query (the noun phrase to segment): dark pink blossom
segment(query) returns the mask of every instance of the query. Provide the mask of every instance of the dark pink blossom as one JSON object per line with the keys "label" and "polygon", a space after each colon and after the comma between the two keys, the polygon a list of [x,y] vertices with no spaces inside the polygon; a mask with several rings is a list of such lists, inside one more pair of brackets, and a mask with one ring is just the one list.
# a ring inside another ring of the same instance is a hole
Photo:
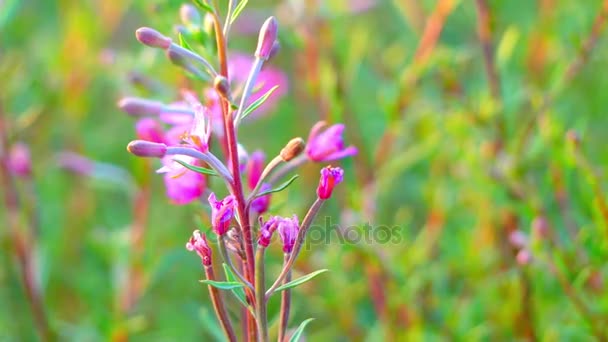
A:
{"label": "dark pink blossom", "polygon": [[260,246],[267,247],[270,243],[273,234],[276,229],[282,218],[278,216],[273,216],[268,219],[268,221],[264,222],[260,219],[260,221],[262,224],[260,228],[258,243]]}
{"label": "dark pink blossom", "polygon": [[278,226],[278,232],[283,244],[283,253],[291,253],[297,238],[299,230],[299,222],[298,218],[295,214],[292,218],[283,218],[280,222]]}
{"label": "dark pink blossom", "polygon": [[205,234],[201,234],[199,230],[194,230],[193,235],[186,244],[186,249],[190,251],[195,251],[199,255],[204,266],[211,266],[212,262],[212,251],[207,241]]}
{"label": "dark pink blossom", "polygon": [[325,200],[331,197],[333,190],[335,186],[343,181],[343,177],[344,171],[339,167],[335,167],[327,166],[321,170],[321,175],[319,183],[317,190],[317,194],[319,198]]}
{"label": "dark pink blossom", "polygon": [[222,200],[218,201],[215,194],[211,193],[208,199],[209,203],[211,207],[211,215],[212,227],[215,233],[221,236],[225,234],[229,230],[231,221],[234,216],[235,210],[235,197],[231,195],[227,196]]}
{"label": "dark pink blossom", "polygon": [[328,127],[322,132],[323,128],[327,125],[325,121],[320,121],[312,127],[305,151],[309,159],[316,162],[325,162],[339,159],[350,156],[356,155],[358,151],[356,147],[352,146],[345,147],[343,139],[343,132],[346,127],[342,124],[336,124]]}

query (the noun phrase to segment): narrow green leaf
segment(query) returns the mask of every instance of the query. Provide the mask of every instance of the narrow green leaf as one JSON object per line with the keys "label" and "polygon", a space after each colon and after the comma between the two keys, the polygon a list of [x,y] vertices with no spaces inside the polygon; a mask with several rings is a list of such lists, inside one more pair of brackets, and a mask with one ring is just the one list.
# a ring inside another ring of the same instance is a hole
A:
{"label": "narrow green leaf", "polygon": [[276,287],[275,293],[284,290],[298,286],[312,279],[318,275],[320,274],[328,271],[328,269],[323,269],[316,271],[304,276],[294,280],[286,284],[282,285],[277,288]]}
{"label": "narrow green leaf", "polygon": [[214,13],[214,9],[210,5],[205,2],[207,1],[199,0],[193,0],[196,6],[200,8],[206,12],[210,13]]}
{"label": "narrow green leaf", "polygon": [[[242,288],[236,288],[231,290],[231,291],[240,302],[246,307],[248,306],[245,295],[244,289]],[[229,282],[237,282],[236,275],[235,276],[226,263],[222,263],[225,272],[226,280]]]}
{"label": "narrow green leaf", "polygon": [[244,119],[256,109],[264,103],[269,97],[269,96],[280,86],[276,85],[267,92],[265,94],[255,101],[248,107],[244,110],[241,116],[241,119]]}
{"label": "narrow green leaf", "polygon": [[235,20],[236,20],[247,4],[248,2],[248,0],[243,0],[239,2],[239,3],[236,7],[231,18],[230,19],[230,24],[233,24]]}
{"label": "narrow green leaf", "polygon": [[272,193],[280,192],[281,191],[285,189],[299,177],[300,176],[296,174],[287,181],[279,186],[279,187],[261,192],[256,195],[256,198],[259,197]]}
{"label": "narrow green leaf", "polygon": [[296,330],[292,335],[289,341],[292,342],[296,342],[300,341],[301,335],[303,334],[304,330],[306,327],[314,318],[309,318],[301,323]]}
{"label": "narrow green leaf", "polygon": [[200,280],[200,282],[214,287],[219,289],[226,290],[231,290],[237,288],[243,287],[244,285],[238,282],[225,282],[221,281],[205,280]]}
{"label": "narrow green leaf", "polygon": [[194,166],[181,160],[175,159],[174,160],[174,161],[185,167],[190,170],[198,173],[210,175],[214,176],[218,176],[217,172],[213,170],[202,167]]}
{"label": "narrow green leaf", "polygon": [[178,34],[179,45],[188,50],[193,51],[192,49],[186,40],[186,39],[182,33],[181,32],[179,33]]}

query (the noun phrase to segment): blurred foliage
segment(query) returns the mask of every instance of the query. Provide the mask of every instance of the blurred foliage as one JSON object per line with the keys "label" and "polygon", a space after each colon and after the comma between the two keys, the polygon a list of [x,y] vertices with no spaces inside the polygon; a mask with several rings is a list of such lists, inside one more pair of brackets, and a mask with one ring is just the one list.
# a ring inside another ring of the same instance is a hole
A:
{"label": "blurred foliage", "polygon": [[[358,11],[367,1],[250,1],[231,37],[233,51],[253,51],[260,23],[273,13],[280,22],[282,50],[272,63],[289,73],[291,91],[273,114],[251,122],[238,133],[248,150],[278,151],[293,136],[306,136],[311,125],[319,119],[347,123],[346,139],[361,148],[358,157],[343,162],[348,178],[318,220],[341,225],[325,227],[330,243],[315,243],[297,260],[296,269],[303,274],[322,267],[332,271],[295,290],[291,326],[314,316],[305,335],[312,341],[388,340],[591,340],[608,335],[608,298],[605,281],[608,274],[608,211],[606,194],[608,78],[604,77],[608,50],[604,29],[608,8],[605,1],[525,0],[488,0],[488,21],[480,20],[477,1],[437,0],[369,1],[372,7]],[[115,339],[127,333],[134,341],[220,339],[206,289],[197,282],[202,276],[199,260],[183,248],[189,234],[207,220],[201,205],[171,206],[165,197],[162,182],[148,162],[128,155],[124,147],[134,137],[133,120],[117,110],[115,103],[123,95],[151,96],[167,101],[174,99],[180,86],[193,83],[161,53],[138,45],[132,32],[142,25],[170,33],[178,19],[179,1],[34,1],[0,0],[0,116],[10,124],[9,140],[29,143],[34,159],[34,189],[24,190],[23,200],[41,215],[33,240],[38,279],[51,325],[62,340],[90,341]],[[33,320],[21,284],[7,229],[3,226],[0,277],[0,340],[24,341],[36,339]],[[145,280],[141,299],[125,314],[121,313],[118,294],[128,274],[130,231],[140,188],[151,182],[152,191],[142,255],[137,261]],[[274,196],[277,214],[299,213],[313,200],[318,167],[308,164],[288,191]],[[92,178],[76,175],[58,167],[58,155],[68,150],[105,164]],[[518,250],[509,240],[515,230],[526,234],[531,261],[524,266],[516,261]],[[340,233],[380,235],[392,226],[390,240],[339,242]],[[487,23],[489,30],[490,69],[496,70],[493,85],[477,31]],[[281,256],[277,245],[269,258],[271,275],[279,271]],[[130,79],[154,79],[155,93],[133,85]],[[531,229],[539,219],[547,221],[547,234]],[[279,300],[271,302],[270,316],[277,315]]]}

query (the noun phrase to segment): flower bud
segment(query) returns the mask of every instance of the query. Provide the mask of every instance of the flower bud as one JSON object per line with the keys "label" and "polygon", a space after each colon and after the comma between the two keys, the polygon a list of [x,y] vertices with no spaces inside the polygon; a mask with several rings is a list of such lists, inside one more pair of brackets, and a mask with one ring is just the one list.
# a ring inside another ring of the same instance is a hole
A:
{"label": "flower bud", "polygon": [[26,178],[30,176],[32,171],[31,168],[31,159],[29,147],[23,143],[15,143],[10,149],[7,162],[8,162],[8,168],[11,173],[16,176]]}
{"label": "flower bud", "polygon": [[264,23],[259,33],[258,42],[257,48],[255,52],[255,56],[263,60],[268,60],[269,56],[270,57],[273,46],[277,38],[278,32],[278,24],[276,19],[274,16],[270,16]]}
{"label": "flower bud", "polygon": [[230,99],[230,90],[229,86],[228,81],[225,77],[219,75],[215,77],[213,85],[219,95],[226,99]]}
{"label": "flower bud", "polygon": [[140,98],[132,97],[125,97],[120,100],[117,104],[119,108],[125,112],[130,115],[136,116],[149,115],[159,115],[163,110],[165,106],[162,102]]}
{"label": "flower bud", "polygon": [[165,156],[167,150],[167,146],[165,144],[152,142],[143,140],[134,140],[128,144],[127,149],[130,153],[140,157],[150,157],[161,158]]}
{"label": "flower bud", "polygon": [[278,232],[283,244],[283,253],[291,253],[295,244],[298,234],[300,228],[298,218],[295,214],[292,219],[285,218],[281,220],[278,226]]}
{"label": "flower bud", "polygon": [[305,147],[305,142],[301,137],[297,137],[290,140],[286,145],[280,152],[280,156],[283,160],[283,161],[287,162],[291,160],[299,155],[304,151]]}
{"label": "flower bud", "polygon": [[143,27],[136,30],[136,36],[139,41],[143,44],[149,46],[163,49],[167,49],[171,46],[172,42],[171,38],[167,37],[163,35],[159,32],[151,28]]}
{"label": "flower bud", "polygon": [[190,4],[183,4],[180,8],[180,18],[183,24],[187,25],[192,26],[200,25],[201,21],[201,17],[195,6],[194,6]]}
{"label": "flower bud", "polygon": [[[255,211],[258,214],[262,214],[268,211],[270,204],[271,198],[271,194],[266,194],[268,195],[261,196],[254,199],[251,203],[251,209]],[[268,191],[272,189],[271,185],[267,183],[263,183],[260,188],[260,192],[263,192]]]}
{"label": "flower bud", "polygon": [[259,235],[258,244],[263,247],[268,247],[273,234],[282,218],[274,216],[264,223],[260,217],[260,223],[262,223],[260,228]]}
{"label": "flower bud", "polygon": [[211,217],[213,231],[220,236],[224,235],[229,229],[230,222],[234,216],[235,212],[235,197],[231,195],[228,196],[222,200],[217,201],[215,193],[211,193],[208,199],[208,201],[211,207]]}
{"label": "flower bud", "polygon": [[192,237],[189,240],[186,245],[186,249],[190,251],[195,251],[201,258],[202,264],[205,266],[211,266],[212,262],[212,251],[208,244],[205,234],[201,234],[199,230],[195,230]]}
{"label": "flower bud", "polygon": [[327,166],[321,170],[321,175],[319,183],[317,190],[317,194],[320,199],[325,200],[331,197],[333,190],[335,186],[343,181],[343,177],[344,171],[339,167],[335,167]]}

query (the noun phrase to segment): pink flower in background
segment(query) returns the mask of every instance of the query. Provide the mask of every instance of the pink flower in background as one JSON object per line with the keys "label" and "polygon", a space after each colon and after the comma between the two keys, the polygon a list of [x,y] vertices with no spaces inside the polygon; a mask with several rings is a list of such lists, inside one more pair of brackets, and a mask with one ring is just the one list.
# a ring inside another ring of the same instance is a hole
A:
{"label": "pink flower in background", "polygon": [[143,118],[137,121],[135,126],[136,132],[137,137],[142,140],[159,143],[165,143],[165,133],[161,123],[155,119],[147,117],[148,118]]}
{"label": "pink flower in background", "polygon": [[[173,204],[184,205],[196,200],[202,196],[206,188],[206,180],[204,175],[187,169],[180,165],[181,169],[174,169],[158,173],[164,173],[164,180],[167,196]],[[175,163],[172,159],[169,163]],[[177,156],[173,156],[172,158],[177,158]],[[162,159],[165,162],[166,157]],[[186,161],[187,163],[191,163],[191,161]]]}
{"label": "pink flower in background", "polygon": [[205,234],[201,234],[199,230],[194,230],[193,235],[186,244],[186,249],[190,251],[195,251],[201,258],[202,264],[206,266],[211,266],[212,262],[212,251],[208,244]]}
{"label": "pink flower in background", "polygon": [[29,148],[26,144],[18,142],[12,145],[8,155],[8,168],[10,172],[14,175],[18,177],[29,177],[32,171],[31,168],[31,157]]}
{"label": "pink flower in background", "polygon": [[[267,247],[270,243],[273,234],[281,220],[281,217],[277,216],[272,216],[265,222],[261,224],[259,235],[258,243],[260,246]],[[262,222],[261,220],[260,218],[260,222]]]}
{"label": "pink flower in background", "polygon": [[291,253],[295,244],[299,229],[299,222],[298,218],[295,214],[291,219],[287,218],[283,218],[280,222],[278,226],[278,232],[283,244],[283,253]]}
{"label": "pink flower in background", "polygon": [[253,152],[250,157],[248,161],[246,170],[247,174],[248,185],[251,190],[254,189],[258,182],[265,166],[264,163],[265,159],[265,155],[262,151],[258,150]]}
{"label": "pink flower in background", "polygon": [[352,146],[345,147],[343,136],[343,132],[345,128],[344,124],[336,124],[328,127],[323,131],[322,131],[328,123],[321,121],[316,123],[311,130],[305,151],[309,159],[316,162],[324,162],[331,161],[355,155],[359,152],[356,147]]}
{"label": "pink flower in background", "polygon": [[[264,213],[270,208],[271,195],[269,194],[257,198],[252,201],[251,206],[252,209],[259,214],[263,214]],[[266,191],[271,190],[271,185],[267,183],[263,183],[265,184],[262,184],[259,191],[260,193]]]}

